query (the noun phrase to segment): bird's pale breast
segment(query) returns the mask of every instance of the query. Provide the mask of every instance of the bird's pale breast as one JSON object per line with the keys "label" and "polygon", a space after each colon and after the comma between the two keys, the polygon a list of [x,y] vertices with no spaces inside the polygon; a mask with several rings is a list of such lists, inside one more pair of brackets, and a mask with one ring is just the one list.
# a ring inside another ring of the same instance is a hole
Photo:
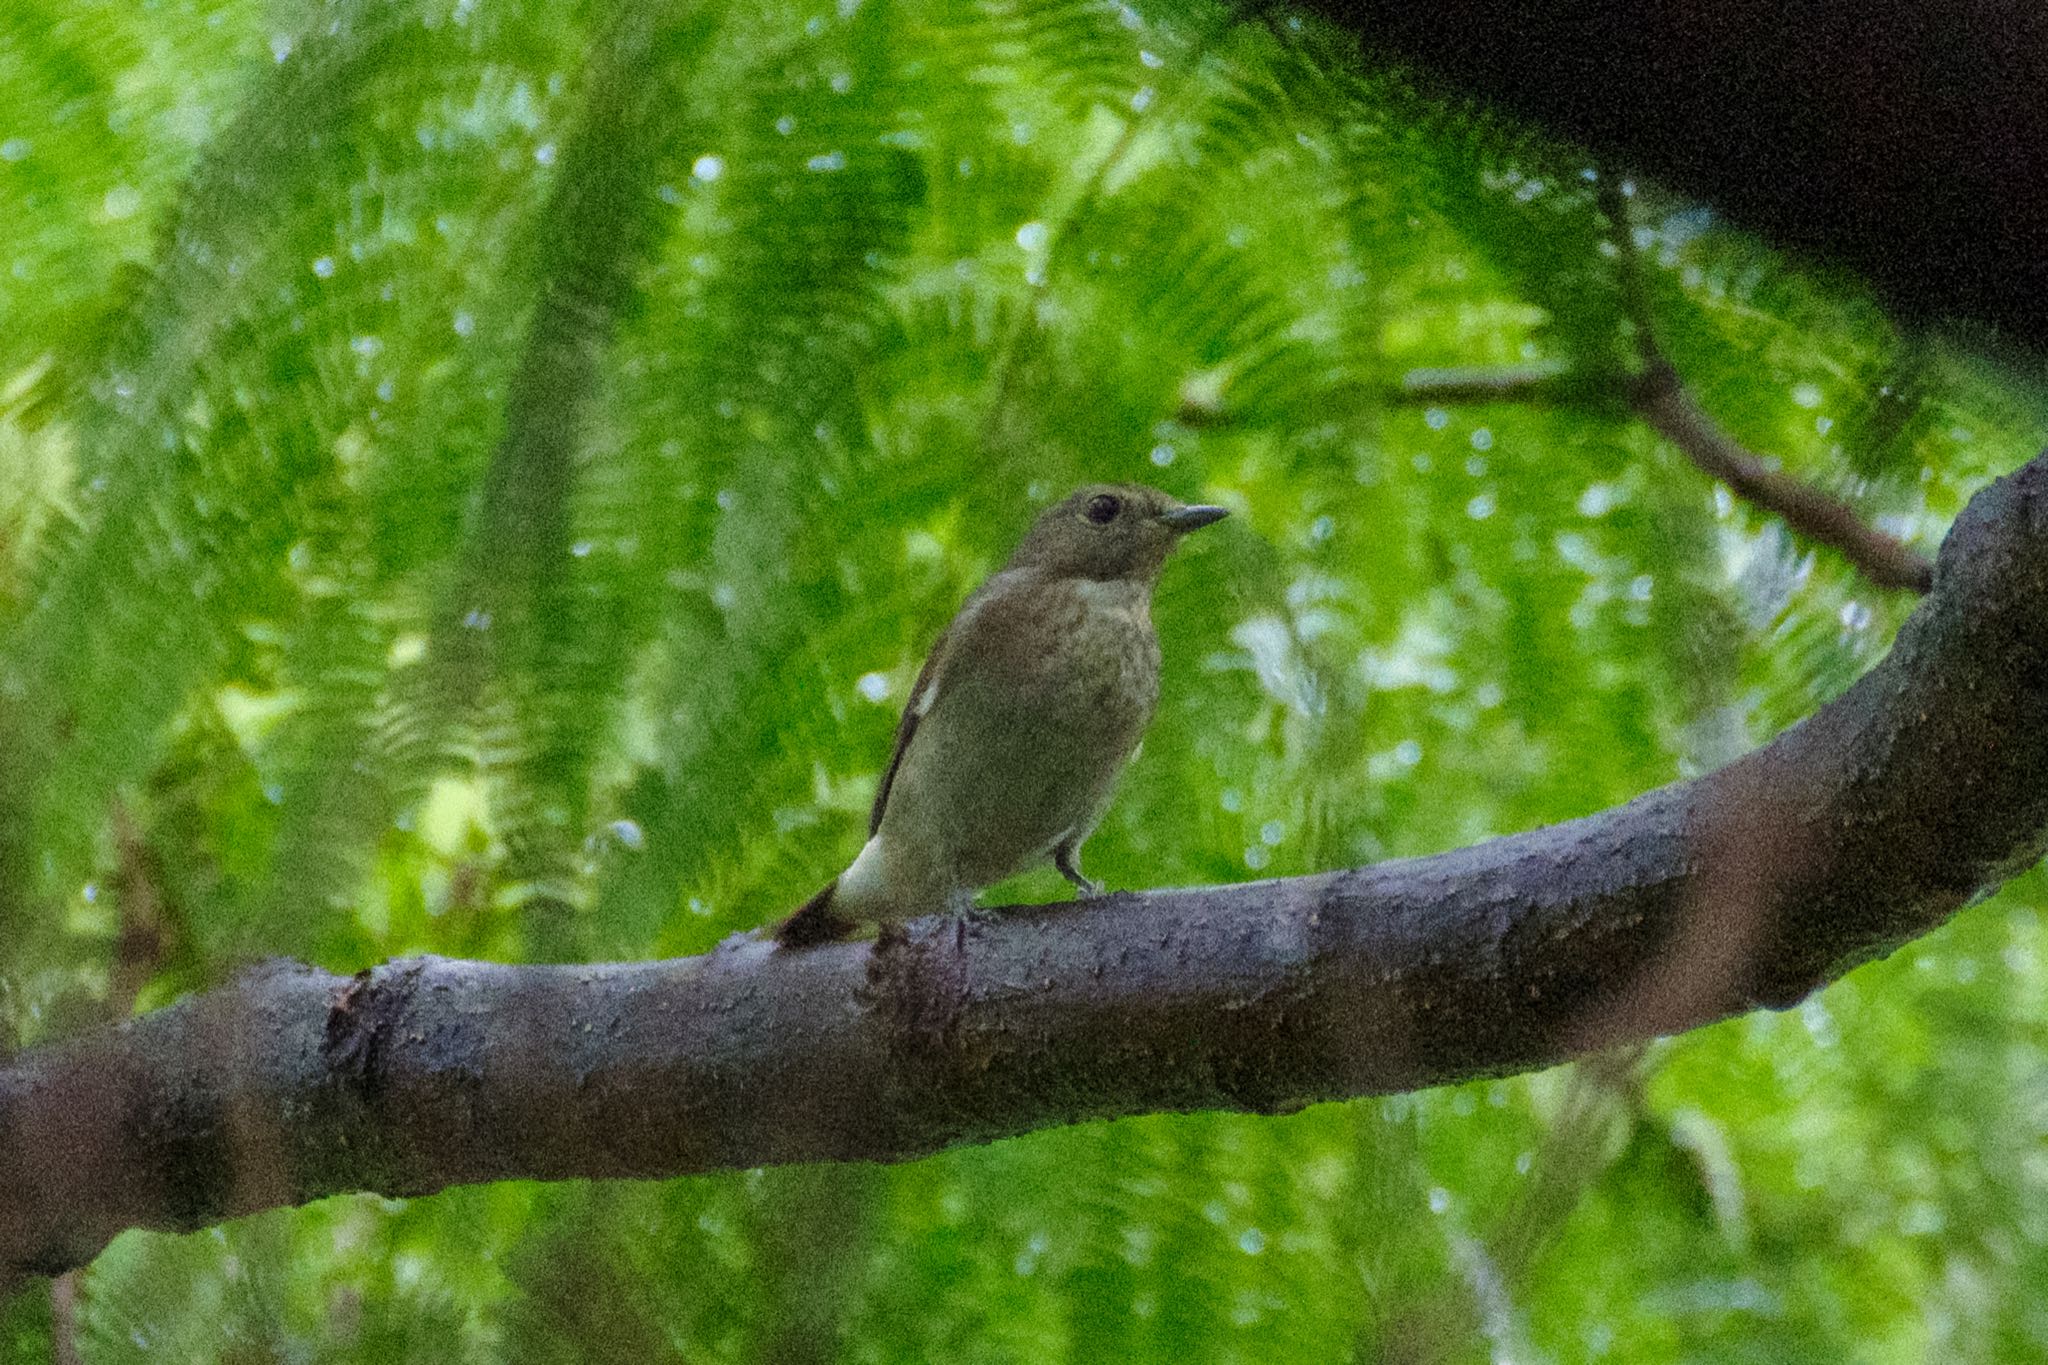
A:
{"label": "bird's pale breast", "polygon": [[1158,694],[1159,650],[1149,615],[1149,594],[1144,584],[1073,579],[1037,583],[1031,592],[991,592],[962,615],[949,657],[891,793],[880,835],[905,855],[915,849],[934,877],[957,887],[987,886],[1045,858],[1062,837],[1092,827],[1151,717]]}

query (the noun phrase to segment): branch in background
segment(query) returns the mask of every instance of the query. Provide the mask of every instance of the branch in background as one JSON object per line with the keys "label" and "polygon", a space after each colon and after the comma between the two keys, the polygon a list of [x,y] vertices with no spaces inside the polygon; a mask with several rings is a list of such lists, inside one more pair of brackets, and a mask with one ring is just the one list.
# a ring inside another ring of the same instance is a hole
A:
{"label": "branch in background", "polygon": [[1612,229],[1624,307],[1634,327],[1642,371],[1628,389],[1629,402],[1636,414],[1711,477],[1722,481],[1737,495],[1781,518],[1795,533],[1835,549],[1877,586],[1926,593],[1932,588],[1933,566],[1923,556],[1865,522],[1847,502],[1772,468],[1723,430],[1697,402],[1659,346],[1644,270],[1634,238],[1625,191],[1618,176],[1603,171],[1598,180],[1598,202]]}
{"label": "branch in background", "polygon": [[1940,924],[1960,906],[2033,864],[2048,838],[2048,453],[1977,494],[1947,538],[1936,585],[1878,666],[1841,697],[1744,759],[1587,818],[1425,858],[1245,885],[1128,894],[965,921],[931,916],[885,944],[848,943],[795,952],[737,938],[706,957],[636,964],[519,966],[427,958],[400,961],[347,978],[282,963],[123,1025],[19,1055],[0,1068],[0,1279],[79,1266],[125,1228],[185,1229],[351,1189],[405,1196],[503,1178],[655,1177],[801,1161],[898,1160],[1092,1118],[1204,1108],[1266,1112],[1528,1070],[1768,1006],[1785,1007],[1852,967]]}
{"label": "branch in background", "polygon": [[[1622,195],[1612,176],[1602,175],[1601,203],[1615,230],[1624,306],[1634,325],[1643,368],[1623,390],[1631,410],[1709,476],[1724,483],[1735,494],[1778,518],[1804,539],[1835,549],[1877,587],[1927,593],[1933,585],[1933,565],[1921,554],[1866,522],[1850,504],[1812,485],[1777,470],[1722,429],[1702,407],[1658,347]],[[1416,369],[1404,374],[1399,393],[1405,402],[1440,404],[1507,402],[1534,404],[1568,401],[1585,395],[1586,386],[1558,367],[1536,365],[1493,369]]]}
{"label": "branch in background", "polygon": [[1560,400],[1568,368],[1558,361],[1507,367],[1465,367],[1419,368],[1408,371],[1401,379],[1401,397],[1408,402],[1451,405],[1497,402],[1510,402],[1538,405]]}
{"label": "branch in background", "polygon": [[[1849,503],[1778,470],[1734,439],[1704,410],[1667,361],[1646,344],[1646,369],[1625,386],[1630,410],[1682,452],[1699,470],[1727,485],[1734,494],[1782,520],[1796,534],[1837,551],[1877,587],[1926,593],[1932,588],[1933,564],[1896,538],[1869,525]],[[1403,376],[1399,396],[1407,403],[1451,405],[1502,402],[1536,405],[1574,401],[1585,396],[1585,386],[1556,370],[1531,366],[1468,370],[1416,369]]]}
{"label": "branch in background", "polygon": [[[167,921],[160,866],[124,803],[116,802],[112,812],[119,867],[114,886],[118,924],[104,1013],[109,1020],[122,1020],[131,1014],[142,991],[164,963],[168,946]],[[57,1276],[51,1284],[52,1356],[55,1365],[77,1365],[85,1359],[78,1346],[80,1290],[78,1268]],[[0,1269],[0,1283],[4,1283],[5,1271]]]}
{"label": "branch in background", "polygon": [[106,1016],[116,1021],[131,1015],[144,988],[163,967],[169,955],[174,930],[163,890],[164,879],[159,861],[124,804],[117,802],[112,812],[118,864],[113,888],[118,912],[118,932],[110,969]]}
{"label": "branch in background", "polygon": [[1705,473],[1727,485],[1733,493],[1782,519],[1797,534],[1838,551],[1866,578],[1879,587],[1926,593],[1933,587],[1933,563],[1894,537],[1871,526],[1846,502],[1769,466],[1714,423],[1663,356],[1651,355],[1647,368],[1631,387],[1631,405],[1642,420],[1671,442]]}

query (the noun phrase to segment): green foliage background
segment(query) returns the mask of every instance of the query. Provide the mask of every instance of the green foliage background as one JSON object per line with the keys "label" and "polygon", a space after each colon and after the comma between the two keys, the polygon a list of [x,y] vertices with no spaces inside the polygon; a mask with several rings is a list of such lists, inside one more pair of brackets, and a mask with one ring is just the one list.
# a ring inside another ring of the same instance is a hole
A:
{"label": "green foliage background", "polygon": [[[784,911],[849,857],[920,651],[1046,500],[1089,478],[1140,478],[1239,510],[1171,567],[1159,603],[1167,700],[1089,861],[1120,887],[1237,880],[1428,852],[1592,811],[1761,743],[1868,668],[1908,609],[1709,485],[1607,396],[1628,354],[1614,259],[1583,157],[1430,98],[1326,33],[1186,2],[1139,10],[1092,0],[892,0],[716,5],[546,0],[8,0],[0,24],[0,1020],[25,1045],[206,986],[256,957],[292,953],[344,971],[413,951],[526,960],[689,954]],[[348,1197],[183,1238],[128,1234],[84,1276],[68,1320],[37,1290],[0,1314],[9,1357],[49,1358],[53,1323],[91,1360],[1579,1361],[2010,1360],[2048,1354],[2048,971],[2035,875],[1932,938],[1804,1003],[1575,1069],[1279,1118],[1168,1116],[1062,1130],[896,1168],[792,1169],[652,1184],[484,1187],[408,1203]],[[1969,491],[2032,454],[2043,412],[1959,349],[1897,334],[1853,287],[1808,275],[1648,186],[1633,201],[1665,349],[1730,429],[1930,551]],[[1544,406],[1425,408],[1398,397],[1409,368],[1562,363],[1569,392]],[[123,923],[160,926],[138,993],[116,966]],[[1037,873],[991,899],[1064,896]]]}

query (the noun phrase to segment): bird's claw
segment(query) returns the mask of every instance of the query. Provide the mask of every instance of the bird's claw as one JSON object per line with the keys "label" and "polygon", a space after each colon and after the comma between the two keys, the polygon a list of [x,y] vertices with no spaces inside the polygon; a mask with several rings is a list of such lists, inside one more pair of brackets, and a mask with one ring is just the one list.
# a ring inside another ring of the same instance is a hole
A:
{"label": "bird's claw", "polygon": [[1079,869],[1078,848],[1063,844],[1055,850],[1053,860],[1056,870],[1075,887],[1079,899],[1091,899],[1103,895],[1103,887],[1101,883],[1090,878]]}

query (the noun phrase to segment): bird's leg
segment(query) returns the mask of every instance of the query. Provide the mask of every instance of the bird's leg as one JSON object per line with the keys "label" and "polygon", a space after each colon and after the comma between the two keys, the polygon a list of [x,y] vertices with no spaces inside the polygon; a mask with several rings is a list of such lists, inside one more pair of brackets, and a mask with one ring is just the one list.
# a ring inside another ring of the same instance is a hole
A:
{"label": "bird's leg", "polygon": [[1101,894],[1103,889],[1101,884],[1087,877],[1081,870],[1079,864],[1080,845],[1078,840],[1070,837],[1060,841],[1054,850],[1053,861],[1056,868],[1076,889],[1081,898],[1092,898]]}
{"label": "bird's leg", "polygon": [[993,913],[979,904],[974,891],[970,888],[957,888],[948,896],[948,909],[954,921],[955,953],[963,953],[970,926],[994,919]]}

